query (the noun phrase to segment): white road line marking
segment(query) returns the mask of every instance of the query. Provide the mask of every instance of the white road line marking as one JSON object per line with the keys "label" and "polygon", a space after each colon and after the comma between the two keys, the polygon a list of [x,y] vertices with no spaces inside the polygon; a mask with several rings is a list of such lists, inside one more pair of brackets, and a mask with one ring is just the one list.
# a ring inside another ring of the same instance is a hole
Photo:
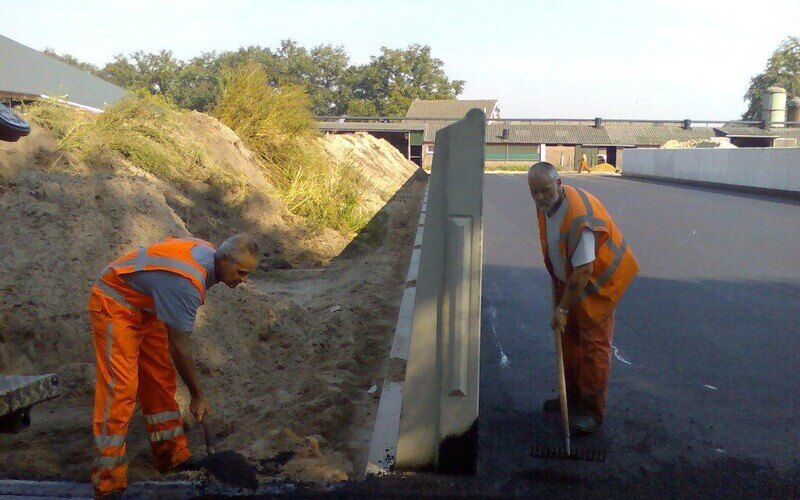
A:
{"label": "white road line marking", "polygon": [[627,359],[626,357],[627,353],[626,353],[617,347],[616,346],[612,346],[613,352],[615,357],[620,361],[624,363],[632,366],[632,362]]}

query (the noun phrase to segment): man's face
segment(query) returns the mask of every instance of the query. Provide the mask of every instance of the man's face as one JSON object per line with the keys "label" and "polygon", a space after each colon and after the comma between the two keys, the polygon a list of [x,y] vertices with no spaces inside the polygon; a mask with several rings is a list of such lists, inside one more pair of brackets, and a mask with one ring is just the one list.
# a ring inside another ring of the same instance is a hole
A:
{"label": "man's face", "polygon": [[537,175],[529,180],[529,186],[532,197],[538,210],[545,212],[549,211],[555,204],[558,200],[561,183],[561,179],[552,180],[545,175]]}
{"label": "man's face", "polygon": [[245,255],[238,259],[232,259],[225,256],[220,259],[219,264],[219,275],[217,278],[231,288],[233,288],[246,281],[249,274],[254,271],[258,263],[257,257],[249,255]]}

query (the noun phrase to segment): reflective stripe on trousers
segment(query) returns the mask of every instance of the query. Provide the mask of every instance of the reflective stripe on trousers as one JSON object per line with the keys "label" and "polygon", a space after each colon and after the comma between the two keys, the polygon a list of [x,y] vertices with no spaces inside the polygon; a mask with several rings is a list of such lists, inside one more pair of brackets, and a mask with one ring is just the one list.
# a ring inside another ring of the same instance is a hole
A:
{"label": "reflective stripe on trousers", "polygon": [[158,440],[151,442],[154,465],[163,472],[191,457],[182,427],[179,408],[175,399],[177,375],[170,355],[166,326],[151,313],[133,314],[122,304],[107,296],[108,300],[89,301],[96,362],[95,404],[93,418],[93,433],[98,454],[91,476],[98,495],[125,489],[127,485],[127,464],[124,457],[126,450],[125,438],[137,399],[145,416],[145,426],[149,434],[156,434]]}
{"label": "reflective stripe on trousers", "polygon": [[184,434],[182,426],[178,425],[179,426],[173,428],[154,432],[150,433],[150,438],[151,442],[158,442],[168,440]]}
{"label": "reflective stripe on trousers", "polygon": [[169,421],[170,420],[175,420],[180,419],[180,412],[176,411],[169,411],[156,414],[148,415],[143,416],[147,425],[153,425]]}

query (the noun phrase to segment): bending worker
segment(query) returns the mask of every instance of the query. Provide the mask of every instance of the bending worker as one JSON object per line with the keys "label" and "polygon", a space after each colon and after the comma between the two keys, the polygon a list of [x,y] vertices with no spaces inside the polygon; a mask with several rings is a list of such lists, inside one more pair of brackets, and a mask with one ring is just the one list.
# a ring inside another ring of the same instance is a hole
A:
{"label": "bending worker", "polygon": [[258,264],[259,254],[257,243],[250,235],[240,234],[227,239],[216,251],[209,242],[192,238],[172,238],[131,252],[110,263],[93,286],[88,303],[96,358],[96,376],[93,427],[97,456],[91,475],[96,495],[100,496],[122,492],[127,486],[127,471],[125,438],[137,398],[143,412],[146,429],[150,437],[155,466],[161,473],[177,469],[191,457],[176,399],[176,368],[191,394],[190,410],[199,423],[209,411],[209,403],[199,383],[188,341],[199,306],[204,303],[207,289],[220,281],[232,288],[243,282]]}
{"label": "bending worker", "polygon": [[[603,206],[594,196],[582,190],[563,184],[555,167],[548,162],[538,162],[529,169],[528,182],[532,197],[536,205],[541,246],[545,264],[551,278],[553,305],[551,326],[562,338],[567,396],[570,413],[576,414],[570,418],[570,424],[577,432],[588,433],[598,430],[602,426],[609,375],[615,306],[638,271],[639,267],[632,251],[625,241],[623,235]],[[559,399],[545,400],[544,411],[559,412]]]}

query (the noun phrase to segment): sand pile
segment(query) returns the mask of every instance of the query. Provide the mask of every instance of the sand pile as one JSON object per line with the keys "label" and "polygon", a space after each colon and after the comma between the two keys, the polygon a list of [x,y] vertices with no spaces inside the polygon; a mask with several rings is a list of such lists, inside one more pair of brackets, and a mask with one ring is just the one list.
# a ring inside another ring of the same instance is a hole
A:
{"label": "sand pile", "polygon": [[371,210],[377,210],[381,208],[388,198],[396,192],[397,186],[401,185],[417,171],[418,167],[406,159],[404,155],[385,140],[376,138],[366,133],[357,132],[353,134],[329,134],[322,137],[320,143],[326,153],[336,161],[351,164],[361,173],[368,186],[367,193],[366,206]]}
{"label": "sand pile", "polygon": [[[278,474],[295,479],[338,480],[358,472],[378,398],[366,392],[380,378],[402,292],[403,274],[422,187],[415,184],[396,194],[415,169],[409,162],[396,162],[383,145],[362,136],[349,150],[354,163],[384,197],[395,195],[379,219],[385,227],[369,253],[363,247],[349,258],[337,257],[349,242],[333,231],[312,231],[269,193],[270,185],[236,135],[213,118],[199,113],[186,113],[186,135],[201,146],[213,166],[240,173],[252,187],[246,194],[215,191],[205,170],[181,183],[162,181],[123,158],[110,157],[99,166],[66,158],[53,134],[35,125],[32,135],[16,143],[0,143],[0,291],[0,372],[21,374],[58,372],[66,394],[34,409],[34,426],[18,435],[6,436],[0,454],[0,477],[59,477],[86,481],[92,458],[90,430],[94,367],[85,301],[91,284],[107,262],[138,245],[151,243],[169,235],[192,235],[218,242],[231,233],[248,230],[260,239],[266,263],[273,258],[301,268],[257,273],[253,284],[232,290],[219,286],[212,289],[198,317],[192,348],[211,401],[221,449],[239,451],[258,465],[262,475]],[[159,477],[149,464],[149,447],[140,418],[134,418],[129,435],[130,478],[135,479]],[[202,453],[200,432],[189,431],[194,449]],[[185,414],[188,398],[183,388],[178,397]],[[384,158],[401,171],[383,167]],[[307,268],[330,262],[326,268]]]}
{"label": "sand pile", "polygon": [[729,138],[725,137],[712,137],[712,138],[700,140],[696,140],[678,141],[673,139],[668,141],[659,148],[664,149],[683,149],[706,148],[720,148],[724,149],[735,148],[737,147],[731,143]]}
{"label": "sand pile", "polygon": [[616,173],[617,170],[614,165],[609,164],[604,162],[605,163],[600,163],[594,166],[589,168],[590,173]]}

